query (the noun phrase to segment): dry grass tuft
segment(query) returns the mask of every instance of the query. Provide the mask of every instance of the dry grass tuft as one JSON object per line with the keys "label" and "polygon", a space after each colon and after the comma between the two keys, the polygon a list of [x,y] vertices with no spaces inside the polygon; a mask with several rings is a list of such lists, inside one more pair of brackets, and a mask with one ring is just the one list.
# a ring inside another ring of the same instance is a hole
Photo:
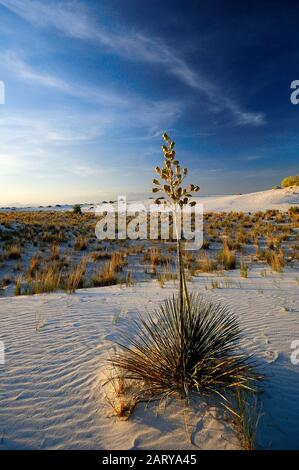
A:
{"label": "dry grass tuft", "polygon": [[92,281],[93,285],[96,287],[115,285],[118,283],[118,277],[113,264],[112,264],[110,260],[103,265],[103,266],[98,273],[93,276]]}
{"label": "dry grass tuft", "polygon": [[208,254],[204,253],[200,256],[199,263],[199,270],[203,272],[211,272],[216,270],[217,269],[217,265],[216,261],[210,258]]}
{"label": "dry grass tuft", "polygon": [[87,239],[83,237],[80,236],[76,238],[74,242],[74,249],[77,251],[81,251],[86,250],[87,246]]}
{"label": "dry grass tuft", "polygon": [[217,258],[218,262],[222,264],[225,270],[235,269],[237,264],[237,259],[234,251],[230,248],[229,243],[225,240],[224,239],[223,245],[223,249],[217,253]]}
{"label": "dry grass tuft", "polygon": [[110,377],[108,379],[104,384],[105,390],[105,397],[107,401],[111,407],[114,415],[118,418],[122,420],[127,420],[130,416],[134,410],[138,402],[139,397],[138,394],[138,390],[136,387],[136,382],[131,380],[126,379],[121,371],[117,371],[113,370],[115,371],[109,373]]}
{"label": "dry grass tuft", "polygon": [[17,259],[21,258],[21,247],[18,245],[11,245],[6,249],[5,256],[8,259]]}
{"label": "dry grass tuft", "polygon": [[66,289],[68,293],[74,293],[78,287],[83,287],[83,282],[86,271],[86,263],[87,265],[86,257],[83,257],[79,265],[70,273],[69,274],[66,283]]}

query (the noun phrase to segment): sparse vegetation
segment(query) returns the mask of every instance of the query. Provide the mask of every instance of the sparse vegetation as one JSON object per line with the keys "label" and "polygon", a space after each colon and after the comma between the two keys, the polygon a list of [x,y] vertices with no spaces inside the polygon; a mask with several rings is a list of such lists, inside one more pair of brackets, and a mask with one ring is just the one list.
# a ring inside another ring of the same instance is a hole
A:
{"label": "sparse vegetation", "polygon": [[[2,295],[11,295],[15,292],[16,278],[13,273],[22,275],[24,293],[31,292],[26,283],[35,282],[43,271],[52,263],[56,265],[56,269],[61,275],[61,284],[58,289],[67,289],[68,280],[83,257],[87,256],[86,271],[84,278],[84,286],[94,285],[92,279],[100,272],[105,262],[111,260],[114,251],[122,255],[115,255],[119,262],[115,259],[115,272],[120,273],[126,265],[130,271],[135,272],[135,266],[145,264],[142,269],[142,280],[156,277],[162,286],[166,281],[163,276],[164,271],[172,272],[177,263],[176,242],[157,241],[153,244],[139,240],[129,243],[125,240],[105,241],[99,242],[95,236],[95,225],[98,219],[93,213],[83,213],[79,216],[71,211],[45,211],[19,212],[0,212],[0,226],[6,228],[0,231],[0,277],[11,276],[11,285],[1,291]],[[246,214],[242,212],[218,213],[204,213],[204,244],[202,249],[192,253],[182,250],[182,262],[190,276],[239,267],[241,276],[245,273],[241,265],[246,264],[250,270],[256,264],[273,266],[273,270],[282,270],[288,266],[295,267],[299,260],[298,247],[299,236],[298,232],[299,222],[298,206],[293,206],[286,212],[275,210],[260,211],[256,213]],[[284,261],[275,254],[283,252]],[[219,248],[221,242],[223,247]]]}

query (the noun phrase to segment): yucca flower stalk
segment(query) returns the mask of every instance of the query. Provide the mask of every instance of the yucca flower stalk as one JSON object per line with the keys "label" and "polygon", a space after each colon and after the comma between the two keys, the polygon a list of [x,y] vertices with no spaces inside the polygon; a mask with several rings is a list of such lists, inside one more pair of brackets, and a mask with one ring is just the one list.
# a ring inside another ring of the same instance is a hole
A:
{"label": "yucca flower stalk", "polygon": [[[162,146],[162,151],[164,155],[164,163],[162,169],[158,166],[154,169],[161,179],[153,179],[152,193],[163,192],[166,197],[166,201],[170,206],[172,210],[174,219],[174,226],[177,244],[177,259],[179,283],[179,296],[180,302],[179,309],[182,317],[183,315],[183,304],[186,303],[186,313],[189,314],[190,308],[190,304],[183,261],[181,237],[181,223],[179,227],[178,221],[182,219],[178,217],[179,212],[187,205],[193,206],[197,203],[188,201],[192,197],[192,193],[199,192],[199,186],[191,184],[184,188],[182,184],[183,180],[187,177],[188,171],[187,167],[181,168],[180,162],[176,157],[175,144],[165,132],[162,136],[165,143]],[[160,204],[164,196],[160,196],[155,201],[156,204]],[[183,323],[183,316],[181,320]]]}
{"label": "yucca flower stalk", "polygon": [[167,134],[163,134],[164,143],[162,149],[164,156],[163,168],[155,167],[160,179],[153,179],[153,193],[161,192],[167,197],[159,196],[155,202],[160,205],[163,198],[172,207],[174,229],[176,234],[179,284],[179,295],[165,300],[156,311],[146,315],[140,314],[132,323],[133,329],[121,332],[117,343],[119,347],[110,360],[115,369],[119,371],[125,379],[136,382],[145,398],[178,395],[189,404],[189,392],[216,394],[229,410],[230,396],[238,389],[254,391],[256,382],[259,377],[255,374],[251,360],[240,348],[242,334],[235,316],[224,306],[206,299],[203,295],[194,293],[188,294],[182,254],[181,229],[179,213],[187,204],[194,206],[195,202],[190,200],[192,193],[199,191],[199,187],[193,184],[183,187],[183,182],[188,172],[187,168],[181,168],[180,163],[175,157],[174,143]]}

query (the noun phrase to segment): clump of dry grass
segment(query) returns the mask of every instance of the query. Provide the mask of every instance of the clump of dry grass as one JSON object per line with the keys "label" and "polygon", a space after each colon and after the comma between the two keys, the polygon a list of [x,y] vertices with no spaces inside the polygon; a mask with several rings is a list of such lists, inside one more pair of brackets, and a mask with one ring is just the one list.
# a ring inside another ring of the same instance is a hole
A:
{"label": "clump of dry grass", "polygon": [[110,266],[111,264],[111,269],[116,272],[122,271],[125,264],[125,258],[123,253],[117,252],[113,252],[111,257]]}
{"label": "clump of dry grass", "polygon": [[249,269],[247,264],[246,264],[242,261],[240,265],[240,276],[243,278],[247,278],[248,276],[248,271]]}
{"label": "clump of dry grass", "polygon": [[223,265],[225,270],[235,269],[237,264],[237,259],[234,251],[230,248],[229,243],[225,240],[224,239],[223,245],[223,249],[217,253],[217,261]]}
{"label": "clump of dry grass", "polygon": [[54,243],[51,247],[51,259],[52,261],[59,260],[60,254],[60,250],[59,245],[55,244]]}
{"label": "clump of dry grass", "polygon": [[27,278],[28,280],[32,280],[35,276],[40,264],[40,257],[37,255],[36,255],[31,258],[29,266],[27,272]]}
{"label": "clump of dry grass", "polygon": [[202,253],[199,260],[199,270],[203,272],[211,272],[216,270],[217,268],[217,264],[215,260],[211,259],[207,253]]}
{"label": "clump of dry grass", "polygon": [[68,293],[74,293],[78,287],[83,287],[83,282],[86,271],[86,266],[87,264],[86,257],[83,257],[79,265],[77,265],[75,269],[71,272],[68,275],[66,283],[66,289]]}
{"label": "clump of dry grass", "polygon": [[21,258],[21,246],[19,245],[11,245],[6,249],[5,256],[8,259],[17,259]]}
{"label": "clump of dry grass", "polygon": [[164,271],[164,272],[159,274],[157,278],[159,284],[162,289],[164,287],[166,282],[173,280],[173,281],[177,279],[177,273],[176,273],[169,270],[168,271]]}
{"label": "clump of dry grass", "polygon": [[14,292],[16,296],[18,296],[22,294],[22,277],[20,276],[19,275],[16,279],[15,290]]}
{"label": "clump of dry grass", "polygon": [[125,281],[126,287],[129,287],[134,285],[134,278],[133,274],[131,270],[128,270],[126,274]]}
{"label": "clump of dry grass", "polygon": [[234,410],[230,410],[234,413],[234,424],[236,428],[240,435],[242,446],[244,450],[254,450],[256,447],[256,435],[260,418],[261,416],[260,406],[258,402],[257,395],[241,389],[237,389],[235,395],[235,401]]}
{"label": "clump of dry grass", "polygon": [[161,254],[160,250],[156,247],[152,247],[144,254],[143,261],[145,262],[149,262],[150,266],[153,268],[158,267],[156,266],[165,264],[164,265],[171,262],[171,258],[169,256]]}
{"label": "clump of dry grass", "polygon": [[76,238],[74,242],[74,249],[77,251],[81,251],[86,250],[87,246],[87,239],[81,236],[80,236]]}
{"label": "clump of dry grass", "polygon": [[57,268],[57,264],[52,264],[52,265],[45,267],[39,274],[38,278],[28,283],[25,294],[37,294],[49,292],[53,292],[62,288],[62,277],[60,272]]}
{"label": "clump of dry grass", "polygon": [[103,266],[98,273],[93,276],[92,281],[93,285],[96,287],[106,286],[113,285],[117,284],[118,280],[118,277],[113,264],[112,264],[110,260],[103,265]]}
{"label": "clump of dry grass", "polygon": [[271,267],[272,270],[278,272],[282,272],[285,265],[285,261],[284,254],[282,250],[278,251],[273,251],[269,250],[266,254],[266,258],[267,262]]}
{"label": "clump of dry grass", "polygon": [[113,370],[115,371],[109,372],[110,377],[108,379],[104,384],[105,390],[105,397],[107,401],[111,407],[114,415],[118,418],[122,420],[127,420],[130,416],[134,410],[139,400],[138,391],[136,388],[136,382],[126,379],[122,371]]}
{"label": "clump of dry grass", "polygon": [[94,262],[106,259],[111,259],[112,254],[107,251],[96,251],[90,254],[90,261],[93,262]]}

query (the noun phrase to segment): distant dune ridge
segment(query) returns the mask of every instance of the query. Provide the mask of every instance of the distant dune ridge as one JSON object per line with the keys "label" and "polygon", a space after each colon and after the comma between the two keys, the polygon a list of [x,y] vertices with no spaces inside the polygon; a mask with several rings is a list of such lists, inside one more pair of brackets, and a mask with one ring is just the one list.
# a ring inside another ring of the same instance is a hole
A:
{"label": "distant dune ridge", "polygon": [[[199,196],[191,199],[197,201],[203,204],[204,212],[225,212],[236,211],[251,212],[264,211],[268,209],[276,209],[286,211],[292,206],[299,205],[299,186],[280,189],[274,189],[250,193],[234,195]],[[147,200],[141,201],[146,207],[153,202],[152,198]]]}
{"label": "distant dune ridge", "polygon": [[[276,209],[286,211],[292,206],[299,205],[299,186],[294,186],[281,189],[272,189],[268,190],[242,194],[225,195],[207,196],[201,195],[192,199],[201,202],[204,206],[204,212],[225,212],[236,211],[251,212],[264,211],[268,209]],[[53,205],[34,207],[15,207],[15,210],[24,210],[28,211],[33,210],[58,211],[72,210],[73,205],[63,205],[57,204]],[[96,205],[105,201],[99,201],[98,203],[90,204],[81,204],[82,212],[92,212],[96,209]],[[128,196],[127,201],[131,203],[136,202],[142,203],[147,207],[153,203],[153,198],[133,201]],[[0,210],[11,210],[11,207],[2,207]]]}

